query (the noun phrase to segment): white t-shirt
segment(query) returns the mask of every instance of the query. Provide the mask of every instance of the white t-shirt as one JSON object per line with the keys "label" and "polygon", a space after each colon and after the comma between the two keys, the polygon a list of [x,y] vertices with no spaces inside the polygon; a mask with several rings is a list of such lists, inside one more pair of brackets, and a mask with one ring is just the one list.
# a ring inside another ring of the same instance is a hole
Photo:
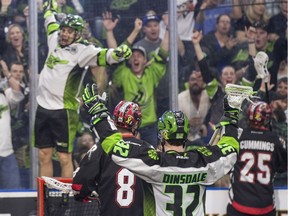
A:
{"label": "white t-shirt", "polygon": [[18,103],[22,100],[24,99],[24,94],[23,96],[22,92],[17,92],[9,88],[5,90],[5,95],[2,93],[0,93],[0,145],[0,157],[5,157],[10,155],[13,153],[11,126],[10,108],[9,105],[14,105]]}

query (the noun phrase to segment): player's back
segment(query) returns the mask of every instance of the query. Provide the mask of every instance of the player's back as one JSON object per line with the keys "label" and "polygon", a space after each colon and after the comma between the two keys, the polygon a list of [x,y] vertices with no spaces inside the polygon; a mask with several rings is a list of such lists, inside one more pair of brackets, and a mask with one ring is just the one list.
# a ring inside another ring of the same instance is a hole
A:
{"label": "player's back", "polygon": [[[90,196],[91,192],[95,190],[98,193],[101,204],[100,212],[101,216],[111,216],[115,215],[120,216],[125,216],[129,215],[138,216],[143,216],[144,195],[143,188],[144,182],[127,169],[117,165],[112,161],[110,156],[105,153],[102,148],[94,145],[85,156],[80,163],[80,167],[75,171],[73,179],[73,185],[79,185],[81,197],[85,197]],[[133,140],[133,142],[139,143],[140,141],[132,136],[128,138],[123,138],[127,141]]]}
{"label": "player's back", "polygon": [[249,128],[244,130],[240,138],[240,152],[231,177],[231,187],[229,191],[232,205],[235,209],[241,212],[248,212],[246,213],[256,212],[264,214],[272,210],[274,206],[273,187],[272,182],[276,171],[281,170],[285,165],[287,170],[287,156],[282,144],[281,143],[278,136],[271,131],[257,130]]}
{"label": "player's back", "polygon": [[[98,190],[101,202],[101,216],[109,216],[113,215],[122,216],[133,215],[140,216],[144,215],[143,212],[144,195],[143,190],[143,180],[140,179],[127,169],[119,166],[114,163],[109,156],[105,154],[101,148],[102,153],[101,166],[101,175],[98,181]],[[125,141],[133,140],[133,142],[140,142],[132,136],[128,138],[124,138]]]}

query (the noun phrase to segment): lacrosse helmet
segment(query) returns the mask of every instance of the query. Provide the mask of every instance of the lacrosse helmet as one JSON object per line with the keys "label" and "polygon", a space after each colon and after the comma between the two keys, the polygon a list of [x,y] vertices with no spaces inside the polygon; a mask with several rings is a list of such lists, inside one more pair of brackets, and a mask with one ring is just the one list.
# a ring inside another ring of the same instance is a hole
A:
{"label": "lacrosse helmet", "polygon": [[138,129],[141,124],[142,115],[140,106],[134,102],[130,102],[122,100],[117,105],[114,110],[113,115],[113,119],[116,126],[122,128],[126,129],[130,131],[135,135],[137,135]]}
{"label": "lacrosse helmet", "polygon": [[254,102],[250,104],[247,110],[248,118],[250,126],[253,127],[263,129],[268,129],[271,117],[272,111],[270,107],[267,103],[262,101],[257,101],[259,102]]}
{"label": "lacrosse helmet", "polygon": [[175,141],[185,141],[187,138],[189,130],[189,121],[186,115],[181,111],[167,111],[163,113],[163,114],[159,119],[158,124],[158,128],[159,136],[160,140],[162,138],[166,140]]}
{"label": "lacrosse helmet", "polygon": [[82,32],[82,31],[84,27],[84,21],[82,17],[78,15],[68,14],[62,21],[60,24],[60,28],[65,27],[69,27],[73,29],[78,33]]}

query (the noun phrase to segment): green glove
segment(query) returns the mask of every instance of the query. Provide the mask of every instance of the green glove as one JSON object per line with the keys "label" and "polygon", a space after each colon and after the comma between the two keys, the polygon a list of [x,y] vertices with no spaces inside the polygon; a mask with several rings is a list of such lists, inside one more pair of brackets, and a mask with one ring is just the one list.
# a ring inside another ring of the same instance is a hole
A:
{"label": "green glove", "polygon": [[216,125],[216,128],[227,125],[231,124],[237,127],[238,127],[239,113],[239,109],[235,108],[232,108],[229,104],[227,95],[225,96],[224,97],[224,104],[223,102],[224,110],[224,115],[221,117],[220,122],[220,123]]}
{"label": "green glove", "polygon": [[93,84],[90,88],[90,84],[87,84],[84,90],[84,92],[82,96],[83,101],[85,105],[88,109],[88,113],[92,116],[91,123],[91,125],[95,125],[96,124],[103,119],[108,117],[109,115],[108,108],[107,110],[106,104],[108,100],[106,92],[103,93],[102,96],[98,95],[97,89],[97,85],[95,84]]}
{"label": "green glove", "polygon": [[46,1],[43,5],[43,9],[44,11],[51,10],[52,12],[56,12],[57,10],[57,4],[56,0],[50,0]]}
{"label": "green glove", "polygon": [[44,17],[45,19],[50,16],[51,16],[55,13],[57,13],[57,4],[56,0],[50,0],[46,1],[43,5]]}
{"label": "green glove", "polygon": [[124,44],[120,46],[115,49],[114,50],[112,53],[112,58],[118,62],[120,62],[124,60],[126,60],[130,58],[132,54],[132,50],[126,45]]}

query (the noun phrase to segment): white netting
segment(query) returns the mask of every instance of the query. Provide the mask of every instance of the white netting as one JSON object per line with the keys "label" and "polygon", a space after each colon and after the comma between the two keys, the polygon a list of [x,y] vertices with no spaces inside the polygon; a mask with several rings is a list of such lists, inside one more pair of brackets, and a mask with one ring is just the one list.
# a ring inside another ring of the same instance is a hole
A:
{"label": "white netting", "polygon": [[253,96],[254,92],[253,93],[253,88],[248,86],[244,86],[233,84],[227,84],[225,88],[225,91],[228,97],[227,98],[229,106],[233,108],[241,109],[241,106],[244,100],[246,99],[252,102],[250,98]]}
{"label": "white netting", "polygon": [[45,181],[47,187],[50,188],[56,189],[65,193],[68,193],[73,191],[72,188],[72,184],[68,183],[64,183],[57,180],[56,179],[44,176],[40,177]]}
{"label": "white netting", "polygon": [[269,73],[267,67],[267,66],[269,59],[268,55],[265,52],[261,51],[257,53],[254,59],[254,66],[257,72],[257,78],[264,79],[265,79],[264,82],[267,78],[268,80]]}

